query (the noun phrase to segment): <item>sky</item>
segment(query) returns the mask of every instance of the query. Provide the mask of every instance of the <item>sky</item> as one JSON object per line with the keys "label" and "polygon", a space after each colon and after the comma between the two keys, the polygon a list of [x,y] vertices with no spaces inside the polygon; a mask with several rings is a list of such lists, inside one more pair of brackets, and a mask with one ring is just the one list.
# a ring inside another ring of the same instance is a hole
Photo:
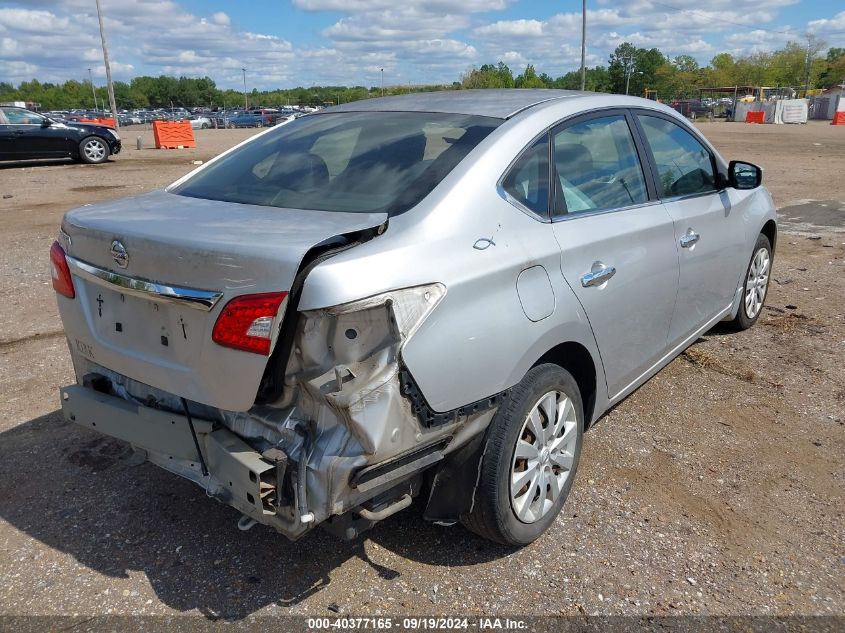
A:
{"label": "sky", "polygon": [[[210,76],[222,88],[243,89],[242,68],[246,68],[248,90],[320,85],[380,85],[383,68],[384,85],[450,83],[472,67],[504,60],[517,74],[529,63],[555,78],[580,66],[581,0],[101,0],[114,80],[127,80],[136,75]],[[704,64],[720,51],[738,55],[781,48],[790,40],[806,42],[807,34],[817,35],[830,46],[845,47],[845,4],[839,0],[665,0],[588,0],[587,65],[606,64],[609,53],[624,40],[641,47],[657,47],[667,55],[691,55]],[[0,0],[0,80],[15,83],[36,78],[42,81],[86,80],[91,67],[96,83],[103,83],[105,74],[94,0]]]}

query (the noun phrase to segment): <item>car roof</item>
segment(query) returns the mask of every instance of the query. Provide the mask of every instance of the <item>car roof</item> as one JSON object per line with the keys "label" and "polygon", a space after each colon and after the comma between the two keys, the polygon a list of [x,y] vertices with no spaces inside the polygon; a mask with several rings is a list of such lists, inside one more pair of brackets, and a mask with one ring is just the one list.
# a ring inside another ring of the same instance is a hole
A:
{"label": "car roof", "polygon": [[479,90],[453,90],[433,92],[427,92],[360,100],[323,109],[322,113],[343,112],[430,112],[473,115],[507,119],[526,109],[552,100],[573,99],[597,95],[598,93],[551,89],[481,89]]}

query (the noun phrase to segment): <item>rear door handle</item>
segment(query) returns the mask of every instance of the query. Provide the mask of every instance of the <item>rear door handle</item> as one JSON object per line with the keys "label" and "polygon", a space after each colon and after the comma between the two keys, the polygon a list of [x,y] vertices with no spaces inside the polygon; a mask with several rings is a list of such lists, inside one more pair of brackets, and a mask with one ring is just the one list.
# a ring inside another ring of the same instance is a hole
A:
{"label": "rear door handle", "polygon": [[581,277],[581,281],[582,287],[588,288],[586,287],[600,286],[611,278],[616,274],[616,269],[612,266],[604,266],[604,267],[592,270]]}
{"label": "rear door handle", "polygon": [[690,229],[685,235],[681,237],[679,241],[682,248],[689,248],[699,241],[700,235],[696,233]]}

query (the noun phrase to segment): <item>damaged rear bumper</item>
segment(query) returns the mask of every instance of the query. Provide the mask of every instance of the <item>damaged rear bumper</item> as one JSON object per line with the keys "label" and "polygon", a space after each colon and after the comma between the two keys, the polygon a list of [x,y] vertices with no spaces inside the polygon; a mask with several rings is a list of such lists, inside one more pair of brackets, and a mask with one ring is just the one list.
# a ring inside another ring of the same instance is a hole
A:
{"label": "damaged rear bumper", "polygon": [[73,385],[61,389],[61,406],[65,418],[82,426],[130,443],[135,449],[143,452],[148,460],[165,469],[197,483],[211,496],[261,523],[271,526],[294,540],[311,526],[301,521],[294,502],[295,490],[288,484],[295,474],[288,472],[289,465],[284,454],[278,450],[269,458],[257,452],[234,433],[210,422],[147,407],[83,386]]}

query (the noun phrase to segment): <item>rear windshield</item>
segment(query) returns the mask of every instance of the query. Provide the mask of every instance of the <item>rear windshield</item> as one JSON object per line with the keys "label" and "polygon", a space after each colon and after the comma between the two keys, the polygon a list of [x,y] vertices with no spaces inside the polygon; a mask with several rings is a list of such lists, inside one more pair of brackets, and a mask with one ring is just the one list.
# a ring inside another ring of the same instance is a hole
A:
{"label": "rear windshield", "polygon": [[265,206],[328,211],[396,214],[404,212],[419,202],[483,139],[501,123],[499,119],[464,115],[411,112],[322,113],[302,117],[262,136],[211,165],[174,189],[174,193],[192,197]]}

